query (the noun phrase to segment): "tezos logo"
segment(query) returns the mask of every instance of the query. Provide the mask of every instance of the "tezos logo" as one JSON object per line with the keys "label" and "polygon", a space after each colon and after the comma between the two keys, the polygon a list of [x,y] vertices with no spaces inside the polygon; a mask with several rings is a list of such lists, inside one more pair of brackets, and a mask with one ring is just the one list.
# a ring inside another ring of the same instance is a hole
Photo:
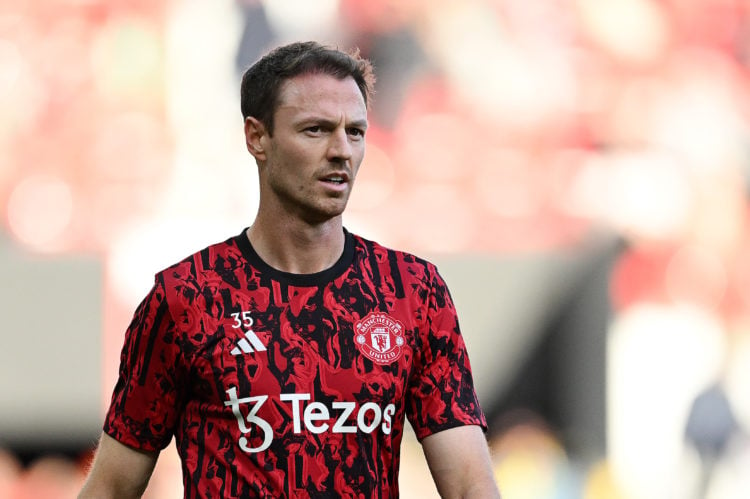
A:
{"label": "tezos logo", "polygon": [[405,329],[401,322],[381,312],[372,312],[355,324],[356,338],[356,343],[360,351],[371,360],[382,365],[391,363],[399,359],[402,354],[402,347],[405,341],[403,335]]}

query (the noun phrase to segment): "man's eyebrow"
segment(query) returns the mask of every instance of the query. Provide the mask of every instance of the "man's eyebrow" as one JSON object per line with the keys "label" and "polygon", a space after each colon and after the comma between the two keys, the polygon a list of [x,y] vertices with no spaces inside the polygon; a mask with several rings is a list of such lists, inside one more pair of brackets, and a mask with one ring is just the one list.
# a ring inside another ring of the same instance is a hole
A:
{"label": "man's eyebrow", "polygon": [[[312,116],[301,120],[300,121],[301,124],[314,123],[324,126],[333,128],[338,125],[338,121],[318,116]],[[346,126],[349,127],[353,127],[365,129],[368,127],[368,119],[358,119],[347,123]]]}
{"label": "man's eyebrow", "polygon": [[368,126],[368,121],[363,119],[364,120],[355,120],[351,122],[350,122],[348,126],[366,129]]}

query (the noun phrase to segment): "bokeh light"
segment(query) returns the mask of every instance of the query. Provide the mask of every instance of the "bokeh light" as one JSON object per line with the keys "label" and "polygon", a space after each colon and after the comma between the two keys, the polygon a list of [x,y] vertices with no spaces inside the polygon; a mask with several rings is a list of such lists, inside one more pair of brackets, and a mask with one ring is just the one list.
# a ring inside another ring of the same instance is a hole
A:
{"label": "bokeh light", "polygon": [[9,198],[7,212],[9,228],[20,241],[37,251],[43,252],[59,250],[65,247],[65,235],[71,224],[74,208],[73,195],[70,185],[64,180],[51,175],[43,175],[31,175],[16,185]]}
{"label": "bokeh light", "polygon": [[612,0],[605,2],[593,0],[579,0],[575,2],[579,10],[586,34],[609,54],[628,64],[647,64],[656,62],[664,52],[670,40],[670,24],[661,5],[651,0]]}
{"label": "bokeh light", "polygon": [[159,31],[160,27],[139,18],[118,17],[103,26],[93,41],[91,52],[92,73],[96,89],[102,97],[117,102],[128,101],[130,106],[134,107],[162,98],[164,63],[162,55],[163,45]]}
{"label": "bokeh light", "polygon": [[338,14],[339,0],[323,0],[313,3],[296,0],[263,0],[266,14],[271,25],[281,38],[316,38],[322,36],[331,29],[335,29]]}

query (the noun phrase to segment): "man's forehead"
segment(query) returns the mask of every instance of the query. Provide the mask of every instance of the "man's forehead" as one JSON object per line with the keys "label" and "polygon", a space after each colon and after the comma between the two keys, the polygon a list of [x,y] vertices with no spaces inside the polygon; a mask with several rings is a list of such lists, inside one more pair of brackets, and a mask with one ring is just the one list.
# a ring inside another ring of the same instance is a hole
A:
{"label": "man's forehead", "polygon": [[348,76],[342,79],[331,75],[320,73],[307,73],[290,78],[284,81],[280,87],[278,108],[289,106],[294,107],[305,107],[319,105],[323,103],[332,104],[344,104],[356,107],[361,107],[366,111],[366,106],[361,91],[352,77]]}

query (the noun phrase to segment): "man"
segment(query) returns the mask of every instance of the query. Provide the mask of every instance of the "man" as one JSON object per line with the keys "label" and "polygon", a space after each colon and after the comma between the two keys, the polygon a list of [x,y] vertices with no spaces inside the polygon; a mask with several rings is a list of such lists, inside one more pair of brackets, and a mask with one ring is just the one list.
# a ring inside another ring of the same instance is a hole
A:
{"label": "man", "polygon": [[369,61],[310,42],[290,44],[270,52],[247,71],[242,79],[241,100],[247,149],[257,162],[261,197],[255,223],[237,236],[203,250],[157,274],[153,289],[139,306],[125,337],[120,373],[92,469],[80,497],[139,497],[144,491],[158,455],[174,435],[182,463],[185,497],[398,497],[399,452],[405,416],[409,418],[422,445],[438,490],[443,497],[498,497],[483,431],[487,427],[474,391],[469,362],[448,289],[432,264],[409,254],[388,249],[344,230],[342,215],[364,153],[368,103],[374,78]]}

